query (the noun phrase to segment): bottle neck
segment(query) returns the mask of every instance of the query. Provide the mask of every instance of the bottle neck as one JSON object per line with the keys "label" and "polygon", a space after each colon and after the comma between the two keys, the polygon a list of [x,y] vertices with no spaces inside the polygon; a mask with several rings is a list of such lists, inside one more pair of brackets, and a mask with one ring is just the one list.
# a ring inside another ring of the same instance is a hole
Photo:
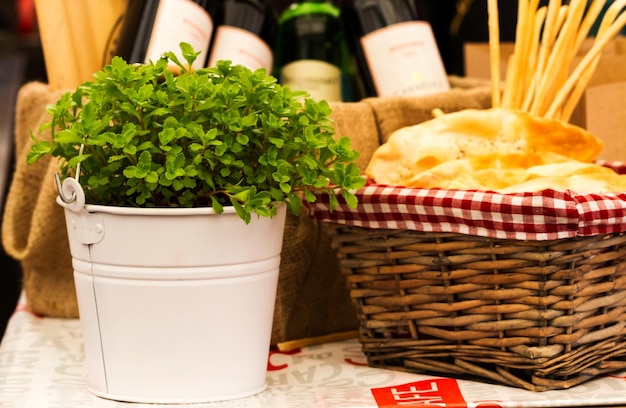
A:
{"label": "bottle neck", "polygon": [[317,14],[328,15],[338,19],[340,15],[340,10],[332,2],[325,0],[301,0],[296,3],[292,4],[281,16],[279,23],[304,15]]}
{"label": "bottle neck", "polygon": [[405,0],[363,0],[355,2],[358,6],[355,10],[364,32],[368,33],[383,27],[389,26],[397,23],[414,20],[416,15],[410,4]]}
{"label": "bottle neck", "polygon": [[248,30],[258,35],[261,31],[265,22],[266,13],[266,9],[263,2],[259,0],[226,0],[223,5],[223,24],[233,26],[244,27]]}

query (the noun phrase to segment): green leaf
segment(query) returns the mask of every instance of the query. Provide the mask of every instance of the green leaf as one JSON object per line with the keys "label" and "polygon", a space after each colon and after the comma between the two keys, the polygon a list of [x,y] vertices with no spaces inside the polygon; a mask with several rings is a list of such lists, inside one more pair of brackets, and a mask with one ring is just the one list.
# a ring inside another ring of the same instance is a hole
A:
{"label": "green leaf", "polygon": [[49,142],[45,141],[36,141],[31,148],[27,155],[27,164],[32,164],[36,162],[41,158],[53,152],[55,145]]}
{"label": "green leaf", "polygon": [[270,143],[274,144],[276,147],[281,148],[284,146],[285,142],[284,140],[276,137],[270,137],[269,139]]}
{"label": "green leaf", "polygon": [[250,191],[248,188],[237,193],[232,195],[232,197],[238,201],[244,202],[247,201],[247,200],[250,195]]}
{"label": "green leaf", "polygon": [[155,146],[152,141],[146,141],[138,145],[136,149],[137,151],[150,150],[155,148]]}
{"label": "green leaf", "polygon": [[128,158],[128,156],[126,155],[113,155],[108,158],[108,162],[111,163]]}
{"label": "green leaf", "polygon": [[159,176],[157,172],[155,171],[151,171],[146,175],[145,179],[147,183],[158,183],[159,179]]}
{"label": "green leaf", "polygon": [[242,127],[250,127],[255,126],[257,125],[258,117],[256,114],[250,114],[243,117],[242,116],[241,123]]}
{"label": "green leaf", "polygon": [[223,207],[217,198],[213,195],[209,198],[211,198],[211,205],[214,211],[219,214],[223,212]]}
{"label": "green leaf", "polygon": [[356,208],[358,205],[358,200],[356,196],[352,193],[345,189],[342,189],[342,196],[345,200],[347,205],[351,208]]}
{"label": "green leaf", "polygon": [[137,173],[137,167],[135,166],[129,166],[124,169],[123,174],[126,177],[130,179],[135,178]]}
{"label": "green leaf", "polygon": [[251,217],[251,216],[249,212],[245,211],[243,206],[237,201],[233,199],[230,200],[230,201],[235,210],[239,217],[243,219],[246,224],[250,223]]}
{"label": "green leaf", "polygon": [[141,86],[138,93],[137,94],[137,98],[140,100],[148,100],[152,95],[154,91],[154,88],[152,84],[146,84],[142,86]]}
{"label": "green leaf", "polygon": [[131,145],[126,145],[128,146],[124,146],[123,151],[126,154],[132,156],[136,155],[137,151],[137,146]]}
{"label": "green leaf", "polygon": [[79,145],[83,143],[83,139],[74,131],[69,129],[65,129],[60,131],[55,134],[55,143],[66,144],[72,144]]}
{"label": "green leaf", "polygon": [[317,196],[311,191],[307,189],[305,190],[304,191],[304,196],[306,201],[310,203],[314,202],[317,200]]}
{"label": "green leaf", "polygon": [[237,142],[242,145],[247,145],[249,141],[249,138],[245,134],[239,133],[236,138]]}
{"label": "green leaf", "polygon": [[145,178],[151,170],[152,159],[152,155],[147,151],[143,151],[140,155],[138,165],[137,163],[135,178]]}
{"label": "green leaf", "polygon": [[281,183],[280,182],[280,187],[281,191],[282,191],[287,194],[291,192],[291,185],[285,182]]}
{"label": "green leaf", "polygon": [[79,163],[82,163],[92,157],[92,155],[90,154],[82,154],[84,155],[75,156],[71,158],[68,162],[68,167],[74,169],[76,168]]}
{"label": "green leaf", "polygon": [[177,133],[175,129],[173,128],[167,128],[160,132],[159,135],[159,143],[162,145],[166,146],[168,145],[177,138]]}
{"label": "green leaf", "polygon": [[175,191],[180,191],[184,188],[184,184],[181,180],[175,179],[173,180],[172,181],[172,187],[173,187]]}

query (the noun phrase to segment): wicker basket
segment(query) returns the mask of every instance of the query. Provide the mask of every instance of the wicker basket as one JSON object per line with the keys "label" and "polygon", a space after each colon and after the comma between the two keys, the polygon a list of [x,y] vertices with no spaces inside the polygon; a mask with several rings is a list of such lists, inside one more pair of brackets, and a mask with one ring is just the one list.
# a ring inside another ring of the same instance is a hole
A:
{"label": "wicker basket", "polygon": [[360,342],[371,366],[456,376],[470,376],[536,391],[568,388],[600,374],[626,368],[626,236],[616,234],[552,241],[527,241],[503,240],[450,233],[426,233],[398,230],[379,230],[337,225],[335,243],[361,326]]}
{"label": "wicker basket", "polygon": [[[343,206],[331,214],[322,202],[312,209],[312,216],[329,222],[334,232],[333,240],[360,324],[360,341],[370,366],[413,372],[473,379],[537,391],[566,389],[603,374],[626,369],[626,235],[619,231],[582,236],[582,232],[626,229],[626,197],[593,197],[586,212],[584,198],[563,196],[563,200],[554,200],[561,209],[547,209],[546,213],[569,213],[560,221],[564,225],[547,220],[546,234],[528,234],[536,239],[511,239],[444,231],[454,224],[416,221],[413,229],[379,227],[391,218],[388,213],[398,204],[404,218],[410,213],[428,214],[427,199],[408,204],[406,197],[415,197],[410,191],[403,199],[390,200],[384,193],[358,196],[362,207],[355,211]],[[442,211],[458,214],[455,203],[442,200],[450,206]],[[483,230],[484,235],[501,235],[502,231]],[[441,231],[418,231],[422,226]],[[606,208],[598,209],[598,204],[607,200]],[[531,214],[540,210],[536,208],[525,212]],[[506,221],[507,214],[496,217]],[[563,235],[567,238],[544,239]]]}

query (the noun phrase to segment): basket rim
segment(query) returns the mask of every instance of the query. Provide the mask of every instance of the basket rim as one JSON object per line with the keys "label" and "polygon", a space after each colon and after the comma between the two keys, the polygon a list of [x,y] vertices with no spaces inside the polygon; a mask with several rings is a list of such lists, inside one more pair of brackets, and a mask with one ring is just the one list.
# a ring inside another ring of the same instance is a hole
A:
{"label": "basket rim", "polygon": [[[375,229],[397,229],[427,232],[447,232],[501,239],[532,240],[551,240],[626,232],[626,193],[582,194],[571,191],[558,191],[550,189],[536,192],[501,194],[493,191],[433,189],[414,188],[377,184],[370,181],[363,188],[354,191],[359,203],[356,208],[350,208],[338,193],[339,205],[331,211],[329,195],[316,193],[316,201],[308,204],[309,216],[323,222],[329,222]],[[626,166],[619,163],[618,167],[626,171]]]}

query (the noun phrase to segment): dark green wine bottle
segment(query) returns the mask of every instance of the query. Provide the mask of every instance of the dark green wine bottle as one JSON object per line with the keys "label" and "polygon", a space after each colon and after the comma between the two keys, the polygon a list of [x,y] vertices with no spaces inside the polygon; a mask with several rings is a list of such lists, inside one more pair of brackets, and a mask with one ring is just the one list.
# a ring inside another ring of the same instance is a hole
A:
{"label": "dark green wine bottle", "polygon": [[187,42],[197,51],[202,52],[194,63],[194,68],[202,68],[206,61],[214,28],[212,12],[215,7],[213,0],[129,0],[114,54],[123,58],[130,63],[144,63],[160,58],[163,53],[169,51],[175,52],[183,62],[180,52],[180,42]]}
{"label": "dark green wine bottle", "polygon": [[348,42],[358,62],[358,69],[368,96],[412,96],[430,94],[449,91],[449,84],[447,76],[431,26],[425,19],[416,3],[412,0],[345,0],[342,17],[350,35]]}
{"label": "dark green wine bottle", "polygon": [[273,48],[277,19],[276,12],[272,3],[268,0],[223,0],[221,12],[221,24],[217,27],[209,59],[208,66],[214,66],[218,60],[230,60],[234,65],[238,64],[246,66],[251,69],[265,68],[267,72],[271,73],[273,66]]}
{"label": "dark green wine bottle", "polygon": [[357,99],[354,65],[348,49],[339,9],[332,2],[323,0],[297,1],[284,11],[280,17],[278,26],[275,50],[274,74],[282,85],[288,86],[292,89],[307,91],[313,99],[331,102],[340,101],[353,101]]}

